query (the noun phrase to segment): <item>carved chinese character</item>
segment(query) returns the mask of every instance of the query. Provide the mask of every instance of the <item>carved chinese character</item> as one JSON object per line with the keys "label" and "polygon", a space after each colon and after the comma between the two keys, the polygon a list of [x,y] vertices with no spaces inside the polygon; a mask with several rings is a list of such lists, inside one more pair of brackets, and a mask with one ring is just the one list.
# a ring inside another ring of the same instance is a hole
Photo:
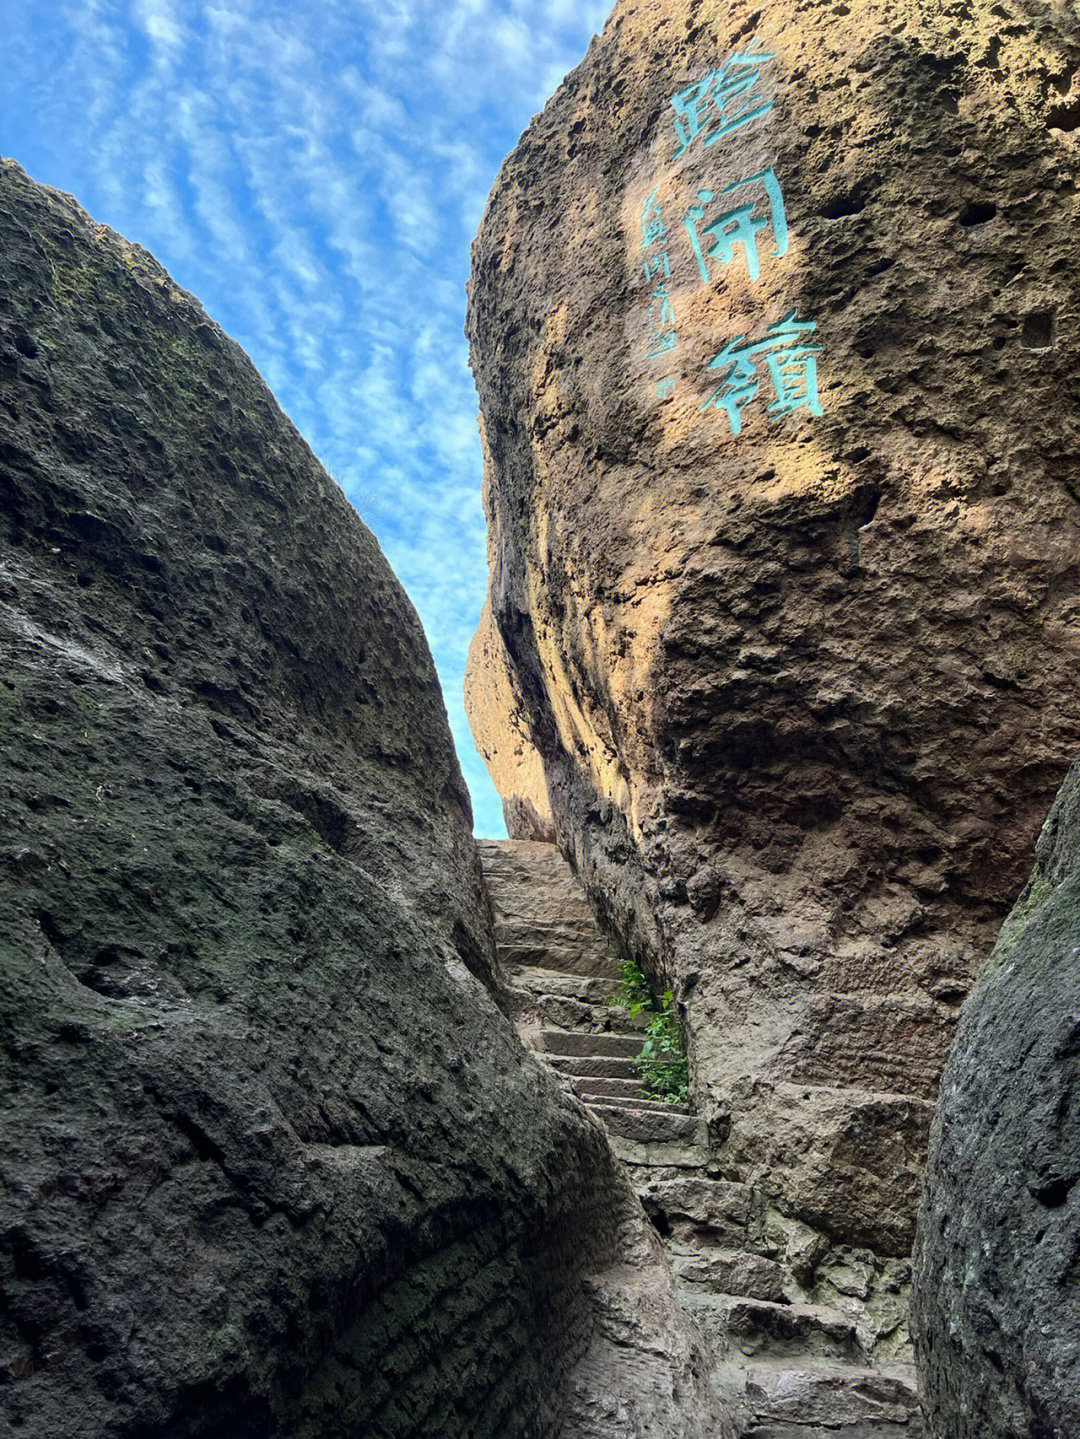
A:
{"label": "carved chinese character", "polygon": [[[706,206],[715,199],[714,191],[707,189],[698,190],[699,204],[690,207],[684,219],[703,282],[709,283],[708,261],[713,260],[722,265],[730,264],[735,256],[735,245],[741,245],[750,281],[755,283],[761,275],[757,236],[760,231],[771,228],[774,241],[773,257],[781,258],[789,251],[789,236],[782,193],[774,171],[769,169],[722,188],[720,194],[725,195],[755,184],[761,184],[768,202],[768,215],[759,213],[760,205],[757,200],[728,210],[698,230],[706,215]],[[703,246],[703,237],[711,237],[713,243]]]}
{"label": "carved chinese character", "polygon": [[649,248],[663,240],[667,235],[657,197],[659,189],[654,189],[643,203],[640,220],[643,239],[640,248]]}
{"label": "carved chinese character", "polygon": [[751,344],[742,336],[737,337],[709,362],[709,368],[726,372],[722,382],[701,408],[718,408],[725,412],[732,435],[740,434],[742,427],[741,411],[758,393],[760,388],[759,363],[763,362],[773,386],[775,398],[766,411],[771,419],[781,419],[803,407],[817,417],[823,413],[818,396],[817,358],[821,345],[808,342],[817,325],[815,321],[799,321],[793,311],[768,328],[764,338]]}
{"label": "carved chinese character", "polygon": [[757,86],[762,65],[775,58],[775,53],[748,51],[733,53],[719,70],[711,72],[702,79],[673,95],[670,102],[676,113],[674,124],[680,143],[676,153],[678,159],[698,138],[707,147],[742,126],[767,114],[772,107],[773,100],[757,98],[740,106],[740,97],[750,96]]}

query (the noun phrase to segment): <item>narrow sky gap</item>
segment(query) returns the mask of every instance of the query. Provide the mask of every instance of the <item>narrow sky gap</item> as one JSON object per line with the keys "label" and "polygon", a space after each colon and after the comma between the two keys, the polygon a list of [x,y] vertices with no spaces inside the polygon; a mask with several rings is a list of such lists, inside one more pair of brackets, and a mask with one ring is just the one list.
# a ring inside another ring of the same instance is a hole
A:
{"label": "narrow sky gap", "polygon": [[0,152],[17,160],[34,178],[74,194],[94,217],[147,247],[249,353],[283,406],[375,533],[416,606],[431,642],[480,834],[504,834],[500,805],[470,738],[461,696],[466,651],[483,601],[487,574],[476,403],[462,331],[469,246],[501,160],[603,23],[609,0],[325,0],[316,13],[292,0],[25,0],[5,13],[5,73],[0,83]]}

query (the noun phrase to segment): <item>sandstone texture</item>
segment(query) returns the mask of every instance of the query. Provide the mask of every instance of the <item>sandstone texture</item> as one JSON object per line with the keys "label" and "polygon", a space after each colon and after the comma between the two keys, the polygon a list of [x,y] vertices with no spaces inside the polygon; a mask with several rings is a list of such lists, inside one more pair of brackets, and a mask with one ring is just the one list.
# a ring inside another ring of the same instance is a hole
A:
{"label": "sandstone texture", "polygon": [[933,1132],[915,1254],[914,1332],[919,1366],[940,1439],[1069,1439],[1080,1432],[1080,1302],[1077,1254],[1080,1247],[1080,905],[1080,763],[1072,769],[1040,836],[1033,873],[965,1005],[945,1071]]}
{"label": "sandstone texture", "polygon": [[543,762],[531,739],[531,732],[520,696],[515,692],[512,667],[508,663],[501,637],[493,624],[490,606],[485,603],[479,626],[471,644],[468,662],[469,673],[483,674],[485,683],[468,688],[466,695],[469,720],[481,752],[502,799],[507,831],[518,839],[552,843],[556,835],[549,801]]}
{"label": "sandstone texture", "polygon": [[[512,820],[518,800],[551,813],[554,833],[625,945],[678,997],[689,1031],[694,1091],[726,1178],[763,1192],[795,1274],[844,1249],[843,1284],[860,1304],[892,1306],[906,1274],[933,1101],[960,1004],[1028,870],[1033,841],[1080,740],[1080,536],[1077,218],[1080,25],[1072,8],[1007,0],[874,0],[852,6],[817,0],[620,0],[602,33],[503,166],[475,244],[468,326],[482,412],[491,567],[489,609],[466,682],[473,721]],[[523,734],[544,768],[540,800]]]}
{"label": "sandstone texture", "polygon": [[332,1436],[724,1436],[729,1429],[705,1391],[701,1344],[677,1312],[657,1241],[595,1121],[523,1047],[492,999],[491,916],[434,668],[416,616],[371,536],[281,412],[245,356],[152,259],[4,160],[0,172],[0,1431],[30,1439],[251,1439]]}
{"label": "sandstone texture", "polygon": [[706,1338],[711,1357],[710,1382],[742,1439],[918,1439],[924,1429],[912,1366],[884,1364],[904,1348],[906,1308],[894,1293],[890,1304],[867,1305],[872,1267],[820,1241],[812,1248],[747,1185],[726,1180],[708,1146],[703,1124],[684,1104],[667,1105],[646,1096],[633,1058],[643,1043],[642,1018],[611,1002],[616,986],[615,954],[586,903],[580,882],[554,845],[519,840],[478,842],[494,914],[497,970],[519,1034],[601,1120],[670,1257],[680,1300]]}

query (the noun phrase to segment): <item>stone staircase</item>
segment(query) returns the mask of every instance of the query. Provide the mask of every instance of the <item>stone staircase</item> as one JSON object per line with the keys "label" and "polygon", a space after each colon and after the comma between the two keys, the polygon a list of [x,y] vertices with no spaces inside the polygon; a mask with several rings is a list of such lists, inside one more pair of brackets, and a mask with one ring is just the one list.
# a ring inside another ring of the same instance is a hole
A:
{"label": "stone staircase", "polygon": [[873,1368],[854,1319],[834,1308],[799,1301],[800,1289],[789,1269],[770,1253],[761,1201],[749,1186],[721,1175],[709,1152],[705,1122],[690,1110],[643,1098],[632,1062],[642,1045],[640,1025],[610,1003],[619,975],[618,959],[602,932],[577,878],[555,846],[538,842],[481,840],[480,852],[493,905],[501,982],[513,1017],[523,1038],[605,1124],[614,1149],[669,1252],[680,1298],[713,1352],[713,1379],[746,1439],[917,1439],[924,1431],[911,1370]]}

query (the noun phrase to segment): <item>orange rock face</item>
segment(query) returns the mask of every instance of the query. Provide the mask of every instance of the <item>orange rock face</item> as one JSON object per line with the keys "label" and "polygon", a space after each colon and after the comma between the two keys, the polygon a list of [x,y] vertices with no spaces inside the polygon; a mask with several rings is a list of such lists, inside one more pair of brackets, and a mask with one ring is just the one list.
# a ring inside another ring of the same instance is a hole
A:
{"label": "orange rock face", "polygon": [[474,650],[468,686],[482,744],[505,796],[549,806],[558,839],[631,946],[673,984],[688,1019],[695,1087],[728,1176],[756,1183],[779,1212],[838,1242],[901,1257],[910,1248],[927,1123],[959,1002],[1030,867],[1033,838],[1080,740],[1080,423],[1077,158],[1080,141],[1080,24],[1067,9],[1013,0],[956,4],[621,0],[599,39],[504,164],[475,245],[469,329],[488,454],[492,626]]}

